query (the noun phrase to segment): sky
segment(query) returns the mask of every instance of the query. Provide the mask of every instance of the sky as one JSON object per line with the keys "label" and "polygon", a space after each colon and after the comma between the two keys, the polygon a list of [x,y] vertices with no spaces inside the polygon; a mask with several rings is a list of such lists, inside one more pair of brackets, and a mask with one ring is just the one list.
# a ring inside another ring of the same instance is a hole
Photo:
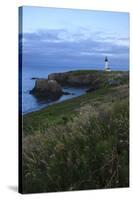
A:
{"label": "sky", "polygon": [[25,66],[46,66],[50,67],[57,66],[63,67],[64,66],[70,66],[79,67],[86,68],[86,67],[95,69],[104,67],[104,59],[107,55],[111,69],[118,69],[127,70],[129,66],[129,14],[124,12],[91,11],[89,10],[65,9],[53,8],[33,7],[27,6],[23,7],[22,22],[22,33],[21,40],[23,47],[23,62]]}

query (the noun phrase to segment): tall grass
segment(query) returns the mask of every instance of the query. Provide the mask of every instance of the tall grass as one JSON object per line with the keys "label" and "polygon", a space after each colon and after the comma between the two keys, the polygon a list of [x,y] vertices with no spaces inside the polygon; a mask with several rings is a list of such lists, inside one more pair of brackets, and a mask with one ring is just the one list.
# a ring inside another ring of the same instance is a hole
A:
{"label": "tall grass", "polygon": [[80,109],[77,116],[75,116],[72,120],[56,126],[55,125],[38,135],[31,135],[24,137],[23,142],[23,192],[26,193],[59,191],[106,188],[123,187],[127,187],[129,184],[129,158],[128,145],[129,125],[129,114],[128,101],[124,100],[118,103],[112,103],[109,108],[107,107],[102,107],[97,110],[89,106],[85,106]]}

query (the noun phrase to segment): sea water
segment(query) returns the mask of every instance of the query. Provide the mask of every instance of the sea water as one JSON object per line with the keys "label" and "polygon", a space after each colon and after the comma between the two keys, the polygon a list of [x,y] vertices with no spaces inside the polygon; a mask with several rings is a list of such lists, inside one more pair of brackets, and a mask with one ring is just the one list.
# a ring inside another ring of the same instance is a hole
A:
{"label": "sea water", "polygon": [[20,94],[22,97],[22,113],[25,114],[30,112],[35,111],[48,106],[49,105],[63,101],[74,97],[79,96],[85,93],[86,89],[87,88],[80,88],[68,87],[64,87],[62,88],[64,92],[68,92],[72,94],[68,95],[62,95],[59,99],[55,101],[45,100],[40,101],[33,95],[28,92],[33,89],[36,80],[31,79],[34,77],[39,78],[47,78],[49,73],[62,72],[73,70],[77,70],[74,68],[64,67],[60,68],[52,67],[48,68],[44,67],[23,67],[22,72],[22,92],[20,89]]}

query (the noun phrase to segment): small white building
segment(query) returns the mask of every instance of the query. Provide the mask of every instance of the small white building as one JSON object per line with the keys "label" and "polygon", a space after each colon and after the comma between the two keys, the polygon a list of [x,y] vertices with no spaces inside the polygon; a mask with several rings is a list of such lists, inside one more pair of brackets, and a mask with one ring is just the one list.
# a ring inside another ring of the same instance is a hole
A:
{"label": "small white building", "polygon": [[104,70],[107,71],[111,71],[111,68],[110,70],[108,59],[106,55],[105,59],[105,63]]}

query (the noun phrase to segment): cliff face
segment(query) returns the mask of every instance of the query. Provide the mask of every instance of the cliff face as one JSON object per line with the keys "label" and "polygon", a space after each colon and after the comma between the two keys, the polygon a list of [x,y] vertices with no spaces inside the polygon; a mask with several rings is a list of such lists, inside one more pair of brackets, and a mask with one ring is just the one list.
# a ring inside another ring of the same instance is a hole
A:
{"label": "cliff face", "polygon": [[37,79],[35,83],[35,87],[30,91],[30,93],[36,96],[42,98],[40,97],[44,98],[49,99],[49,98],[53,100],[56,99],[58,99],[63,93],[61,86],[57,82],[56,80],[39,79],[38,79]]}
{"label": "cliff face", "polygon": [[70,75],[70,73],[68,72],[64,72],[66,73],[53,73],[48,75],[48,80],[55,80],[59,83],[63,84],[64,82],[64,84],[67,83],[68,79]]}
{"label": "cliff face", "polygon": [[77,87],[82,86],[87,86],[92,85],[95,81],[95,83],[99,81],[97,80],[99,80],[97,75],[91,75],[93,74],[89,75],[90,74],[82,75],[83,74],[79,75],[75,75],[71,72],[67,72],[63,73],[55,73],[48,75],[48,80],[55,80],[62,85],[68,85]]}
{"label": "cliff face", "polygon": [[98,88],[104,85],[109,85],[113,84],[118,85],[127,80],[129,75],[128,72],[114,72],[116,71],[110,72],[98,71],[84,70],[80,70],[78,71],[73,71],[61,73],[55,73],[48,75],[48,80],[55,80],[62,85],[73,86],[77,87],[81,86],[94,87]]}

